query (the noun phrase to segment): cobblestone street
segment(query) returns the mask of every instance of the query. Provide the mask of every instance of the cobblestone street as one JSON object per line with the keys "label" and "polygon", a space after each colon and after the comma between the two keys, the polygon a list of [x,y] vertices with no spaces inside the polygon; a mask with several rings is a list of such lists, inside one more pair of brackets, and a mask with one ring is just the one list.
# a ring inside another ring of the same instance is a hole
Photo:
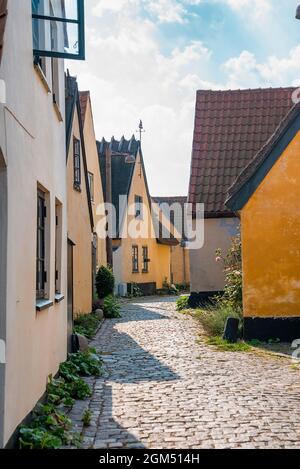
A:
{"label": "cobblestone street", "polygon": [[176,313],[174,299],[161,299],[149,298],[123,304],[122,318],[105,321],[92,345],[102,352],[106,374],[99,379],[90,381],[95,391],[89,402],[79,403],[72,412],[75,420],[80,418],[83,410],[89,406],[92,413],[92,424],[84,430],[84,447],[100,449],[107,448],[153,448],[157,449],[194,448],[300,448],[300,372],[292,368],[290,359],[254,351],[249,353],[220,352],[213,347],[207,346],[199,336],[199,325],[192,318]]}

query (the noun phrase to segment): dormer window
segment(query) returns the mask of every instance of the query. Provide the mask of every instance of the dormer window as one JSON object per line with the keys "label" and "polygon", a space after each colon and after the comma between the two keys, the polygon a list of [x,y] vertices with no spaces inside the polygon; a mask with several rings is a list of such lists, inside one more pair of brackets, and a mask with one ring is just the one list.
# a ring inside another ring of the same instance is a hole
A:
{"label": "dormer window", "polygon": [[84,60],[85,56],[84,17],[84,0],[32,0],[33,41],[33,51],[35,56],[40,57],[54,57],[58,58]]}

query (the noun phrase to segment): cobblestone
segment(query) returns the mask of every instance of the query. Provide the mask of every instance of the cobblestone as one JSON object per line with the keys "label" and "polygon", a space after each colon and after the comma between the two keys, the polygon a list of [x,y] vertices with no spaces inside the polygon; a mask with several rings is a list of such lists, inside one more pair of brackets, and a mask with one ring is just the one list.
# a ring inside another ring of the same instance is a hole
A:
{"label": "cobblestone", "polygon": [[[300,372],[291,369],[291,359],[256,352],[242,353],[220,352],[199,340],[199,324],[193,319],[175,312],[174,299],[160,299],[149,298],[123,304],[122,318],[105,321],[92,345],[98,349],[104,360],[105,373],[101,378],[91,381],[94,391],[92,398],[79,406],[79,410],[90,408],[93,426],[83,429],[84,448],[180,448],[184,449],[219,448],[300,448]],[[78,413],[75,408],[73,414],[78,418]]]}

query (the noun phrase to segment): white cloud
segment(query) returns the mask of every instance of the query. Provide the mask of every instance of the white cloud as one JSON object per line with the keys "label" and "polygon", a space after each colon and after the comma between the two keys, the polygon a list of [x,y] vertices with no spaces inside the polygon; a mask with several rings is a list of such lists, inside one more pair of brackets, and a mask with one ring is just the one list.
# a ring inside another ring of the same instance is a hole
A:
{"label": "white cloud", "polygon": [[151,0],[147,2],[145,6],[147,10],[151,13],[155,15],[159,22],[164,23],[184,23],[187,12],[181,3],[176,0]]}
{"label": "white cloud", "polygon": [[127,6],[130,0],[103,0],[99,0],[93,10],[93,14],[100,17],[104,15],[107,12],[118,12],[122,11],[123,8]]}
{"label": "white cloud", "polygon": [[275,56],[271,56],[263,63],[258,62],[254,54],[244,50],[238,57],[232,58],[224,64],[224,68],[229,78],[228,87],[235,88],[242,88],[272,86],[298,86],[300,83],[300,78],[295,78],[300,76],[300,45],[290,51],[287,57],[279,58]]}
{"label": "white cloud", "polygon": [[259,18],[261,19],[269,15],[272,7],[270,0],[217,0],[219,1],[227,3],[233,10],[245,16],[254,18],[258,19]]}

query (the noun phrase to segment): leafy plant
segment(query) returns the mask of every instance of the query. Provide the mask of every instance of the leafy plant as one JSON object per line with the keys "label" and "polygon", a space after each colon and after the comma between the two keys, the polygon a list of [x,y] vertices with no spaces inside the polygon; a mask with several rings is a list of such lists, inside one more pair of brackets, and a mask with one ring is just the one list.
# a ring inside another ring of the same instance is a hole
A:
{"label": "leafy plant", "polygon": [[96,290],[99,298],[102,299],[106,298],[108,296],[113,294],[115,285],[115,279],[112,271],[109,267],[102,266],[98,271],[97,275],[96,276]]}
{"label": "leafy plant", "polygon": [[63,377],[56,379],[50,378],[47,386],[48,400],[50,403],[58,405],[62,403],[67,406],[71,406],[74,404],[74,400],[77,399],[81,400],[91,396],[91,391],[90,387],[86,384],[84,380],[74,374],[69,374],[68,379]]}
{"label": "leafy plant", "polygon": [[88,409],[83,413],[82,420],[83,424],[86,428],[87,427],[90,425],[91,421],[91,419],[92,415],[90,410]]}
{"label": "leafy plant", "polygon": [[71,432],[72,426],[72,422],[65,414],[61,412],[53,405],[48,404],[43,406],[39,406],[36,411],[34,418],[30,426],[24,426],[20,428],[19,443],[20,449],[57,449],[65,445],[75,444],[77,447],[81,438],[76,434]]}
{"label": "leafy plant", "polygon": [[231,306],[223,304],[216,304],[218,305],[207,306],[207,309],[199,309],[195,311],[194,315],[200,322],[208,333],[214,336],[220,336],[224,333],[225,324],[228,318],[231,317],[240,319],[239,313],[236,312]]}
{"label": "leafy plant", "polygon": [[232,244],[225,257],[222,256],[221,250],[217,250],[216,262],[223,262],[224,267],[225,279],[225,284],[224,295],[216,300],[218,302],[230,306],[237,311],[241,316],[242,312],[242,265],[241,244],[241,240],[240,235],[232,239]]}
{"label": "leafy plant", "polygon": [[118,300],[112,295],[105,298],[103,308],[105,318],[111,319],[113,318],[117,318],[121,317],[120,308],[120,306]]}
{"label": "leafy plant", "polygon": [[83,376],[96,376],[96,377],[101,375],[102,363],[101,359],[97,353],[96,349],[92,348],[84,352],[80,352],[73,354],[69,354],[69,362],[66,363],[65,366],[68,365],[70,370],[74,370],[79,374]]}
{"label": "leafy plant", "polygon": [[177,311],[182,311],[189,308],[189,296],[181,296],[177,299],[176,303],[176,307]]}
{"label": "leafy plant", "polygon": [[93,339],[101,321],[100,320],[96,315],[92,313],[93,314],[83,315],[77,316],[74,321],[74,331],[77,335],[78,334],[82,335],[89,339]]}

